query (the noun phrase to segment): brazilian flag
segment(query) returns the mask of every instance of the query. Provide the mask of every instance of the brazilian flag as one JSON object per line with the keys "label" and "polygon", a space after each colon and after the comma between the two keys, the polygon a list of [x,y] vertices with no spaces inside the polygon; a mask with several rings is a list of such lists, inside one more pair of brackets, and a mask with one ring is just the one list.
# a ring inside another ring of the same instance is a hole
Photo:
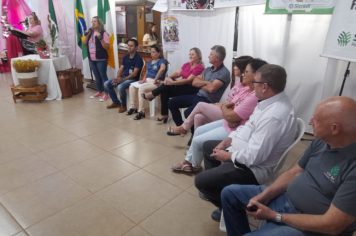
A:
{"label": "brazilian flag", "polygon": [[76,25],[77,35],[78,45],[82,50],[82,56],[84,60],[87,56],[87,46],[84,46],[83,43],[84,38],[85,38],[84,34],[87,29],[83,10],[81,2],[81,0],[76,0],[75,7],[75,15],[77,23]]}

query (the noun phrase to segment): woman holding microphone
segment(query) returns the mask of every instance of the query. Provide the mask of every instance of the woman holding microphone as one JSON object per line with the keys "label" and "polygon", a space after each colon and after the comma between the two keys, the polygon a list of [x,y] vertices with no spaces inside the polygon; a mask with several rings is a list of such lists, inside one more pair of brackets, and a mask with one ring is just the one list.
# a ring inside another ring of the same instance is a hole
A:
{"label": "woman holding microphone", "polygon": [[95,76],[97,88],[97,93],[89,98],[101,97],[100,102],[107,100],[109,98],[108,93],[104,90],[104,95],[102,95],[102,91],[103,85],[108,79],[107,74],[108,56],[109,42],[109,36],[106,32],[102,21],[100,17],[96,16],[92,18],[92,27],[85,31],[85,38],[83,41],[83,45],[87,47],[88,56],[89,60],[89,64]]}

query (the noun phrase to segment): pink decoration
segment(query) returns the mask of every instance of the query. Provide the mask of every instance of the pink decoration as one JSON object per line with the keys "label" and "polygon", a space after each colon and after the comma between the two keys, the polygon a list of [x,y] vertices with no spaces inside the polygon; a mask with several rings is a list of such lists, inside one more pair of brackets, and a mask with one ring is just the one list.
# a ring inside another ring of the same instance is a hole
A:
{"label": "pink decoration", "polygon": [[[9,22],[9,24],[13,25],[23,21],[24,18],[32,13],[32,11],[25,2],[24,0],[15,0],[17,1],[12,0],[8,1],[9,0],[3,0],[3,6],[7,6]],[[22,24],[14,26],[14,28],[22,30],[24,30],[24,28]],[[7,5],[6,3],[7,1]]]}

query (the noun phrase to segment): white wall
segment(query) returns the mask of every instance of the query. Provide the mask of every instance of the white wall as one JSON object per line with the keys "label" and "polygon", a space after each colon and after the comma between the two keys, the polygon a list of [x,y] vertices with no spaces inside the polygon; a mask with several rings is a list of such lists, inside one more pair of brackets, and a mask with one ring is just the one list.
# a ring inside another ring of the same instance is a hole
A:
{"label": "white wall", "polygon": [[[76,48],[76,60],[73,54],[69,59],[73,67],[76,63],[76,68],[83,68],[83,73],[85,78],[91,78],[89,66],[87,57],[83,62],[81,54],[81,49],[77,45],[76,38],[76,31],[74,18],[75,0],[53,0],[54,7],[56,12],[57,20],[59,31],[59,40],[66,42],[71,47],[74,55],[74,48]],[[40,0],[25,0],[33,12],[34,11],[40,17],[45,36],[49,33],[47,17],[48,13],[48,1]],[[82,5],[86,22],[88,27],[91,27],[91,21],[92,17],[97,15],[97,0],[82,0]],[[116,29],[115,12],[115,0],[109,0],[114,29]],[[115,75],[118,69],[118,60],[116,55],[115,61],[116,69],[114,70],[108,67],[108,76],[109,78]],[[114,49],[114,54],[117,55],[116,33],[115,32]]]}

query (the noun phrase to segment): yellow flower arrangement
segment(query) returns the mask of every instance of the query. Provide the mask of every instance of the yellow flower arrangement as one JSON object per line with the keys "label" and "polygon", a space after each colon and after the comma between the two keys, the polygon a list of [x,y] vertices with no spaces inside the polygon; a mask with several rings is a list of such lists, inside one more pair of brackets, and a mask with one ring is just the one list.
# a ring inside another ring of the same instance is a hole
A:
{"label": "yellow flower arrangement", "polygon": [[35,72],[41,65],[41,63],[40,63],[35,60],[27,59],[29,60],[23,60],[19,59],[19,60],[14,61],[13,66],[18,73]]}

